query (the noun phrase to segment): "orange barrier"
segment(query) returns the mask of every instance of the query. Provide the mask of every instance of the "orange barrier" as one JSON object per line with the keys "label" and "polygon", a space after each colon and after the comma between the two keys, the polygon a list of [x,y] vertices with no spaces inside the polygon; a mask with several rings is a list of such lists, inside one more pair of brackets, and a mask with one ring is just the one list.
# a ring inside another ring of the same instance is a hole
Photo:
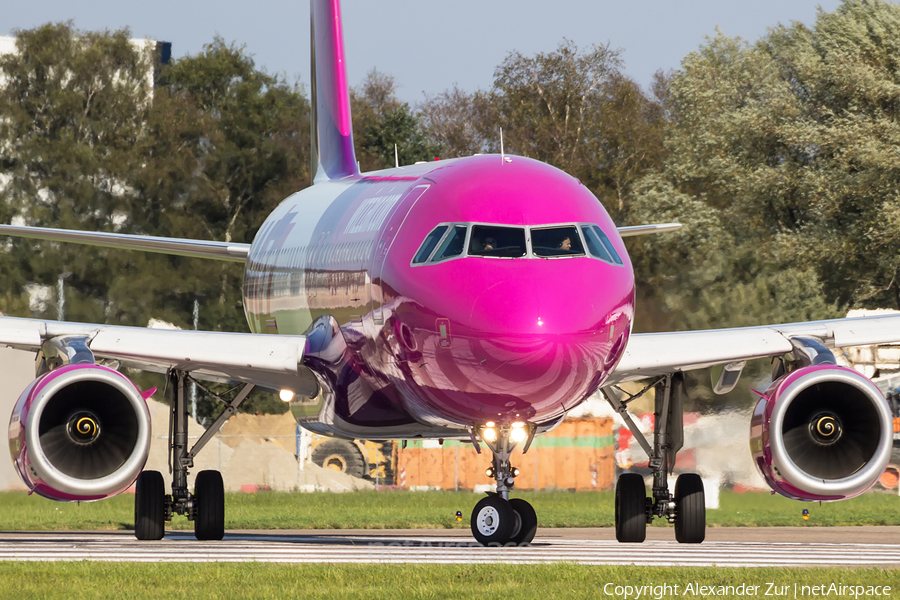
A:
{"label": "orange barrier", "polygon": [[[517,489],[540,489],[553,488],[575,490],[613,489],[615,475],[613,421],[609,417],[594,418],[575,418],[567,420],[551,432],[535,438],[527,454],[521,455],[521,443],[511,456],[511,464],[522,472],[516,481]],[[478,455],[470,442],[447,441],[441,446],[431,448],[429,442],[410,441],[407,448],[398,450],[398,483],[406,488],[427,487],[451,490],[457,489],[470,490],[477,486],[495,482],[484,473],[491,464],[490,451],[481,443],[482,453]]]}
{"label": "orange barrier", "polygon": [[896,465],[889,465],[881,476],[879,480],[880,485],[886,489],[896,489],[900,484],[900,468]]}

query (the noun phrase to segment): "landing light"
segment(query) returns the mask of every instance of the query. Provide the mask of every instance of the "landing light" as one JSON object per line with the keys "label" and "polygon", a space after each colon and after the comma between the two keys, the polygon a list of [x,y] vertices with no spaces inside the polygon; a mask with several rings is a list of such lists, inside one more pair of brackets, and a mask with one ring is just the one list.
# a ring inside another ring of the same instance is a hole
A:
{"label": "landing light", "polygon": [[291,390],[283,389],[279,392],[279,399],[285,403],[293,401],[294,394]]}
{"label": "landing light", "polygon": [[482,435],[486,441],[495,441],[497,438],[497,432],[493,428],[489,427],[484,429]]}
{"label": "landing light", "polygon": [[525,440],[528,435],[524,428],[514,428],[510,433],[510,439],[514,442],[521,442]]}

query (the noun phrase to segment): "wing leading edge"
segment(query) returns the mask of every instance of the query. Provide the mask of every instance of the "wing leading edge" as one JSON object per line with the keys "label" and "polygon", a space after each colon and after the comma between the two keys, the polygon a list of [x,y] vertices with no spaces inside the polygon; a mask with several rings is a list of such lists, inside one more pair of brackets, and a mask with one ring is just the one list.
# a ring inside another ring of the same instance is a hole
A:
{"label": "wing leading edge", "polygon": [[96,358],[120,361],[124,365],[155,372],[165,372],[173,368],[189,372],[196,378],[210,381],[250,383],[272,389],[290,389],[296,393],[312,396],[317,393],[318,387],[314,375],[302,364],[307,336],[299,336],[171,330],[85,324],[0,317],[0,346],[35,352],[48,340],[61,336],[83,336],[88,338],[87,344]]}
{"label": "wing leading edge", "polygon": [[900,315],[891,315],[845,319],[840,319],[740,328],[678,332],[632,334],[622,359],[607,382],[613,384],[680,371],[694,370],[731,362],[781,355],[792,351],[791,337],[811,337],[820,340],[828,347],[837,348],[849,346],[882,344],[897,341],[900,337]]}
{"label": "wing leading edge", "polygon": [[250,245],[246,244],[211,241],[99,232],[93,232],[25,226],[0,225],[0,234],[19,237],[123,249],[134,250],[172,255],[220,260],[245,263],[249,254]]}

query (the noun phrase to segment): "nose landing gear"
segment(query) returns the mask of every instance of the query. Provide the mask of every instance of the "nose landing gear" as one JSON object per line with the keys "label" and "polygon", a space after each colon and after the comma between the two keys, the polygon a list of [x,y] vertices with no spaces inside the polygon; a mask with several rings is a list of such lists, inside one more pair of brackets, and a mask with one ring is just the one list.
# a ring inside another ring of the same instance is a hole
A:
{"label": "nose landing gear", "polygon": [[[471,515],[471,530],[477,542],[485,546],[526,545],[530,544],[536,534],[537,526],[537,518],[533,507],[526,501],[519,498],[509,499],[509,493],[513,489],[518,470],[510,464],[509,457],[517,442],[524,438],[524,424],[504,425],[497,427],[492,422],[479,429],[482,439],[492,452],[493,458],[492,465],[486,473],[496,479],[496,492],[489,492],[487,497],[477,503]],[[533,429],[528,438],[523,454],[528,450],[533,434]],[[471,429],[472,438],[480,454],[480,448]]]}

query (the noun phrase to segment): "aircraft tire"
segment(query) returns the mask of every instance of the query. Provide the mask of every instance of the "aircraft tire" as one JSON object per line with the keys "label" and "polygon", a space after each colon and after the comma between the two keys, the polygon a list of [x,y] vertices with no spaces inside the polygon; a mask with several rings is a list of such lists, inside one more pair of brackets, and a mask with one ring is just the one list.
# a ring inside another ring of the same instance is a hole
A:
{"label": "aircraft tire", "polygon": [[646,492],[643,477],[635,473],[624,473],[618,477],[615,493],[615,516],[616,538],[620,543],[641,543],[645,541],[647,520],[646,511]]}
{"label": "aircraft tire", "polygon": [[164,481],[161,473],[157,471],[143,471],[136,480],[135,495],[135,535],[138,540],[159,540],[163,538],[165,533],[165,490]]}
{"label": "aircraft tire", "polygon": [[510,502],[496,494],[492,494],[476,503],[471,516],[471,530],[476,541],[484,546],[501,546],[509,543],[515,524],[516,516]]}
{"label": "aircraft tire", "polygon": [[194,519],[195,536],[199,540],[221,540],[224,536],[224,489],[223,480],[220,472],[213,470],[206,470],[198,473],[195,483],[195,489],[194,500],[196,504],[196,511]]}
{"label": "aircraft tire", "polygon": [[525,500],[519,498],[509,499],[509,504],[514,512],[518,517],[517,521],[511,533],[511,541],[519,546],[525,546],[531,543],[535,536],[537,528],[537,519],[536,514],[532,506]]}
{"label": "aircraft tire", "polygon": [[675,488],[675,534],[677,543],[685,543],[698,544],[703,542],[705,538],[706,519],[705,494],[703,483],[699,475],[694,473],[685,473],[677,477]]}

